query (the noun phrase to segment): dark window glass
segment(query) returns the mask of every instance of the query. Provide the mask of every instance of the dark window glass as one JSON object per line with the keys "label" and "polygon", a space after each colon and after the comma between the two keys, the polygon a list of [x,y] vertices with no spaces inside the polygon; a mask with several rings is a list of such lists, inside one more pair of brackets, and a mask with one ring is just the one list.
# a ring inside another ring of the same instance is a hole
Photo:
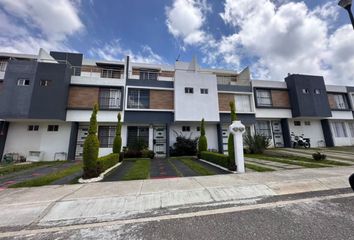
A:
{"label": "dark window glass", "polygon": [[294,126],[301,126],[301,121],[294,121]]}
{"label": "dark window glass", "polygon": [[34,125],[34,131],[38,131],[39,130],[39,126],[38,125]]}
{"label": "dark window glass", "polygon": [[58,131],[59,127],[58,125],[48,125],[47,131],[51,132],[56,131],[54,132]]}
{"label": "dark window glass", "polygon": [[148,127],[144,127],[128,126],[128,133],[127,144],[128,148],[133,148],[133,149],[138,147],[138,145],[144,144],[145,147],[148,147],[149,139],[149,129]]}
{"label": "dark window glass", "polygon": [[182,131],[185,132],[189,132],[190,130],[190,126],[182,126]]}
{"label": "dark window glass", "polygon": [[271,91],[269,90],[263,90],[258,89],[257,91],[256,89],[256,96],[257,104],[258,106],[262,106],[271,107],[272,105]]}
{"label": "dark window glass", "polygon": [[302,93],[305,94],[309,94],[309,90],[307,89],[302,89]]}
{"label": "dark window glass", "polygon": [[28,131],[33,131],[33,125],[29,125],[28,127]]}
{"label": "dark window glass", "polygon": [[201,94],[208,94],[208,89],[205,88],[201,88],[200,90]]}
{"label": "dark window glass", "polygon": [[50,85],[51,84],[51,80],[40,80],[40,86],[41,86],[45,87]]}
{"label": "dark window glass", "polygon": [[128,102],[127,104],[128,108],[139,109],[145,109],[149,108],[149,94],[150,94],[148,89],[129,89],[128,96]]}
{"label": "dark window glass", "polygon": [[186,87],[185,89],[185,93],[193,93],[194,92],[193,88],[189,87]]}
{"label": "dark window glass", "polygon": [[20,78],[22,79],[18,79],[17,84],[19,86],[29,86],[30,84],[30,80],[28,79],[24,79]]}
{"label": "dark window glass", "polygon": [[116,129],[115,126],[99,126],[98,132],[98,136],[101,148],[108,148],[113,147],[114,137],[115,139],[115,133]]}

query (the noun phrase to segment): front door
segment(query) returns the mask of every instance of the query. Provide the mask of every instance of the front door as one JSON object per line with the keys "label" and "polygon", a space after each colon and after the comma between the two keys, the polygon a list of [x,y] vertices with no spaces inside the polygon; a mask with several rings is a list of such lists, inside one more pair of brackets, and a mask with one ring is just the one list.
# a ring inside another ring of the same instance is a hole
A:
{"label": "front door", "polygon": [[272,126],[274,142],[274,146],[277,147],[284,147],[284,143],[282,131],[281,125],[280,121],[272,121]]}
{"label": "front door", "polygon": [[166,157],[166,128],[164,127],[154,127],[154,131],[153,137],[154,135],[153,142],[153,150],[155,154],[155,157]]}

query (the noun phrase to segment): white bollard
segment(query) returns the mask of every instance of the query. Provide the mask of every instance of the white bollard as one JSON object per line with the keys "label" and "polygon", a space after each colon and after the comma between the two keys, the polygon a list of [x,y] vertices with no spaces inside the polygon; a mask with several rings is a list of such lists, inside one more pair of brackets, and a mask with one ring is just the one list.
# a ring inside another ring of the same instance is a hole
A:
{"label": "white bollard", "polygon": [[235,163],[237,167],[237,172],[240,173],[244,173],[245,171],[244,157],[243,146],[243,134],[245,131],[245,126],[240,122],[242,121],[233,121],[233,123],[229,126],[229,130],[231,134],[232,133],[234,137],[234,147]]}

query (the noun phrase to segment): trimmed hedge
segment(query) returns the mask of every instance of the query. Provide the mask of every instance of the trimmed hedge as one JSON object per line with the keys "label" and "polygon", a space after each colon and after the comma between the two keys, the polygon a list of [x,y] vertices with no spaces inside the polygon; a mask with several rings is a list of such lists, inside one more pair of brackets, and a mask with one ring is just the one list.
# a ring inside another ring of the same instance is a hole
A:
{"label": "trimmed hedge", "polygon": [[105,156],[98,158],[97,162],[98,166],[98,169],[100,173],[101,173],[105,171],[113,166],[119,162],[119,155],[120,154],[112,153]]}
{"label": "trimmed hedge", "polygon": [[212,152],[205,151],[201,152],[201,159],[211,162],[226,168],[229,169],[229,157],[226,155],[218,153]]}

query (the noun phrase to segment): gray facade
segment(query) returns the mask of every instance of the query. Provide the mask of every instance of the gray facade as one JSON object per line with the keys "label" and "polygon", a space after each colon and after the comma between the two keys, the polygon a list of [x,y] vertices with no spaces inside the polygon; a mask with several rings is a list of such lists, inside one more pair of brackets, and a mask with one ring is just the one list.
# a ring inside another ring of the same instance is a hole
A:
{"label": "gray facade", "polygon": [[174,87],[174,82],[170,81],[149,80],[147,80],[131,79],[127,79],[127,81],[126,85],[129,86],[137,86],[152,87],[169,88],[173,89]]}
{"label": "gray facade", "polygon": [[129,123],[136,124],[169,124],[174,122],[174,114],[171,112],[162,112],[142,111],[125,111],[124,118],[124,123],[131,124]]}
{"label": "gray facade", "polygon": [[[35,60],[9,60],[3,84],[3,89],[0,94],[0,118],[7,119],[48,119],[65,120],[66,116],[66,108],[68,95],[68,91],[71,75],[71,67],[64,63],[54,63],[38,62]],[[18,79],[25,79],[29,80],[29,86],[18,86]],[[48,85],[46,86],[41,85],[41,81],[48,81]]]}
{"label": "gray facade", "polygon": [[243,92],[252,92],[252,87],[250,86],[233,85],[222,85],[218,84],[217,86],[217,90],[220,91],[226,91]]}
{"label": "gray facade", "polygon": [[293,117],[331,117],[331,111],[329,105],[328,98],[324,81],[323,77],[319,76],[302,75],[296,74],[292,74],[285,78],[289,92],[289,96],[291,104]]}
{"label": "gray facade", "polygon": [[0,159],[1,161],[4,153],[4,151],[3,153],[5,145],[7,136],[7,134],[10,122],[0,121]]}
{"label": "gray facade", "polygon": [[[241,121],[244,125],[251,125],[256,123],[256,119],[255,114],[247,114],[237,113],[237,119]],[[223,124],[231,124],[231,114],[229,113],[220,113],[220,123]]]}

